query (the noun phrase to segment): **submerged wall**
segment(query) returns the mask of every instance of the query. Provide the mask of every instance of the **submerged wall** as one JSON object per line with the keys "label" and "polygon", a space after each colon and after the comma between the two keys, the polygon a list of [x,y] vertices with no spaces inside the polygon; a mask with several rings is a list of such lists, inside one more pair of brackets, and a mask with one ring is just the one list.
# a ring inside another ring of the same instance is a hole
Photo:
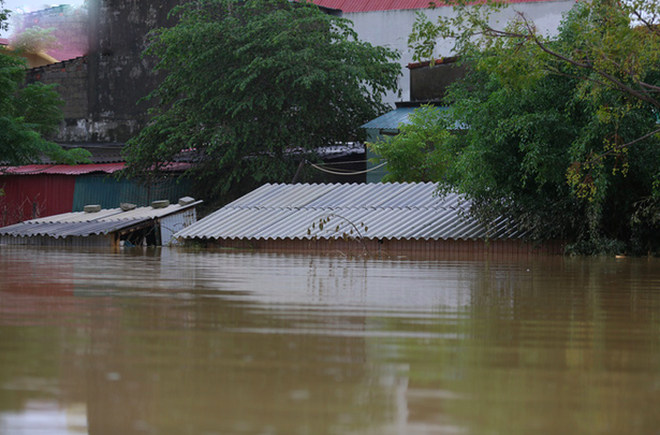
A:
{"label": "submerged wall", "polygon": [[359,241],[355,240],[329,239],[305,240],[293,239],[274,240],[233,239],[186,239],[186,244],[197,245],[203,245],[214,248],[229,248],[254,250],[266,252],[283,252],[317,254],[326,254],[352,256],[366,256],[378,258],[444,259],[464,258],[468,259],[483,258],[494,255],[499,257],[542,254],[551,255],[562,255],[564,251],[564,243],[560,241],[552,241],[539,245],[521,239],[471,240],[396,240],[392,239]]}

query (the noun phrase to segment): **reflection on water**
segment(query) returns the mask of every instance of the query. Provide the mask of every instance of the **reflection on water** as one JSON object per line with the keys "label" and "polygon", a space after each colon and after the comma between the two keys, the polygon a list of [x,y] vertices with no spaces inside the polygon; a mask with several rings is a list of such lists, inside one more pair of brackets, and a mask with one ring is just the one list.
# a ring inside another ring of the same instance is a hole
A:
{"label": "reflection on water", "polygon": [[660,262],[646,259],[599,260],[529,257],[504,261],[418,261],[372,260],[227,252],[187,252],[168,249],[111,253],[0,247],[0,434],[522,434],[659,433],[660,423]]}

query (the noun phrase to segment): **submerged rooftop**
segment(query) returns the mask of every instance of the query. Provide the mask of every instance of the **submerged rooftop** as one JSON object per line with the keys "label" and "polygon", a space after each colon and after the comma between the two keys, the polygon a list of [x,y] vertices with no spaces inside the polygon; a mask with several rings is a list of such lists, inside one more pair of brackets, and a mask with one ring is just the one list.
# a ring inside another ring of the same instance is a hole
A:
{"label": "submerged rooftop", "polygon": [[466,216],[468,202],[463,196],[456,194],[438,196],[436,183],[377,183],[373,184],[267,184],[242,197],[176,234],[180,239],[212,239],[295,240],[338,239],[346,235],[377,240],[463,240],[517,238],[523,236],[505,219],[498,219],[487,226]]}

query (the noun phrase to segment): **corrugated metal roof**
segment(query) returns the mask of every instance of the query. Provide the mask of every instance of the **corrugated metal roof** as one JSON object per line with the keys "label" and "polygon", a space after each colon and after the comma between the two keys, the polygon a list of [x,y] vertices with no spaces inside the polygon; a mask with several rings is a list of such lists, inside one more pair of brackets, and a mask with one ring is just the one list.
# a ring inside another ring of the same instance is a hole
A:
{"label": "corrugated metal roof", "polygon": [[[111,174],[120,171],[125,167],[126,163],[119,163],[90,164],[72,165],[29,165],[12,167],[0,168],[0,173],[11,175],[25,175],[48,174],[71,175],[80,175],[98,172]],[[190,163],[177,162],[167,164],[164,170],[169,171],[185,171],[190,167]]]}
{"label": "corrugated metal roof", "polygon": [[409,116],[418,108],[412,107],[401,107],[378,117],[361,126],[360,128],[381,130],[386,129],[396,130],[400,124],[409,124]]}
{"label": "corrugated metal roof", "polygon": [[119,208],[102,210],[95,213],[73,212],[26,221],[22,223],[0,228],[0,235],[7,236],[24,236],[28,237],[39,236],[48,236],[57,238],[71,236],[83,236],[106,234],[122,229],[133,226],[152,219],[168,216],[195,206],[203,201],[198,201],[184,206],[176,204],[163,208],[155,209],[151,207],[141,207],[128,211],[123,211]]}
{"label": "corrugated metal roof", "polygon": [[[340,10],[346,13],[379,11],[390,10],[424,9],[428,8],[432,0],[312,0],[313,3],[327,8]],[[530,3],[554,1],[557,0],[507,0],[507,3]],[[445,6],[451,6],[451,4],[444,3],[441,1],[435,1],[436,6],[440,7]],[[485,0],[479,0],[470,3],[475,4],[485,3]]]}
{"label": "corrugated metal roof", "polygon": [[140,207],[127,211],[122,211],[121,208],[105,209],[95,213],[75,212],[46,217],[27,221],[23,224],[58,223],[74,223],[98,221],[116,221],[140,219],[149,219],[162,217],[195,206],[203,201],[197,201],[193,203],[185,206],[173,204],[163,208]]}
{"label": "corrugated metal roof", "polygon": [[21,223],[0,229],[0,236],[28,237],[45,236],[57,238],[74,237],[86,237],[92,235],[104,235],[139,224],[149,219],[139,219],[119,221],[94,221],[74,223],[69,223],[47,222],[31,224]]}
{"label": "corrugated metal roof", "polygon": [[[462,217],[468,205],[465,198],[454,193],[442,198],[436,195],[437,185],[433,183],[376,183],[372,184],[266,184],[174,235],[186,239],[310,239],[314,238],[331,239],[359,230],[366,239],[414,239],[433,240],[448,239],[517,238],[521,236],[509,223],[501,219],[487,227],[474,220]],[[321,230],[318,222],[326,218],[330,219]]]}
{"label": "corrugated metal roof", "polygon": [[57,174],[60,175],[75,175],[86,174],[96,172],[113,173],[123,169],[126,163],[106,163],[104,164],[67,165],[44,164],[19,166],[5,168],[1,171],[6,174],[17,175]]}
{"label": "corrugated metal roof", "polygon": [[[398,130],[399,124],[410,124],[409,116],[420,107],[400,107],[383,115],[361,126],[361,128],[369,130]],[[445,112],[449,110],[449,107],[441,106],[433,106],[436,110]],[[454,123],[454,129],[461,130],[466,128],[464,124]]]}
{"label": "corrugated metal roof", "polygon": [[[115,163],[120,163],[125,162],[125,158],[122,153],[126,143],[116,142],[114,143],[103,143],[59,144],[65,149],[69,150],[77,148],[81,148],[86,150],[91,154],[90,163],[96,164]],[[42,163],[53,163],[43,158]]]}

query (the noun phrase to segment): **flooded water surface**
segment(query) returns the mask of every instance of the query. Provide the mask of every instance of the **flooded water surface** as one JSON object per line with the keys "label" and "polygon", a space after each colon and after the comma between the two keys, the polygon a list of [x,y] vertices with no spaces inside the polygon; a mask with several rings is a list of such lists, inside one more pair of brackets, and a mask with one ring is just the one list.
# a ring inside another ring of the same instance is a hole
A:
{"label": "flooded water surface", "polygon": [[168,249],[111,253],[0,247],[0,434],[177,434],[565,434],[660,434],[660,261],[645,259],[580,259],[532,257],[503,260],[410,261],[405,259],[373,260],[231,252],[188,252]]}

